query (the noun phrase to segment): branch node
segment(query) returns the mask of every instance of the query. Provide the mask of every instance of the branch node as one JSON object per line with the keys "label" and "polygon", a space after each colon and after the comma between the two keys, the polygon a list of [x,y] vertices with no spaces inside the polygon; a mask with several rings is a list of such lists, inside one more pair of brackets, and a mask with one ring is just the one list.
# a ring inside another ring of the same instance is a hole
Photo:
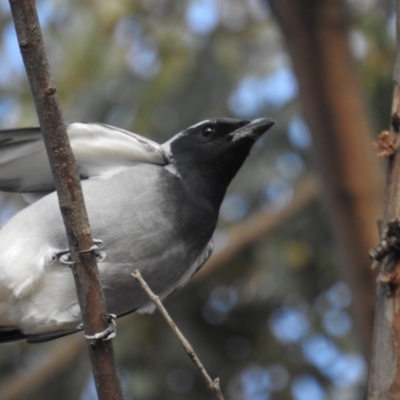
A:
{"label": "branch node", "polygon": [[397,287],[398,289],[399,283],[398,274],[394,271],[390,272],[382,272],[378,275],[377,279],[377,283],[385,284],[384,285],[384,291],[387,298],[392,298],[395,294]]}
{"label": "branch node", "polygon": [[49,96],[53,95],[57,92],[56,87],[52,86],[49,87],[48,87],[44,90],[44,94],[47,96]]}
{"label": "branch node", "polygon": [[396,219],[395,221],[389,222],[387,230],[384,235],[379,244],[374,248],[370,250],[369,255],[372,259],[379,262],[383,260],[385,257],[391,253],[398,253],[400,250],[400,220]]}
{"label": "branch node", "polygon": [[378,136],[377,141],[373,142],[372,144],[377,150],[377,157],[384,158],[390,157],[394,154],[396,146],[395,145],[395,141],[390,135],[389,131],[382,131]]}
{"label": "branch node", "polygon": [[387,272],[383,273],[380,273],[377,278],[377,282],[390,284],[389,283],[393,284],[397,282],[397,274],[394,272]]}
{"label": "branch node", "polygon": [[391,122],[394,132],[399,133],[400,131],[400,114],[398,109],[397,111],[392,114]]}

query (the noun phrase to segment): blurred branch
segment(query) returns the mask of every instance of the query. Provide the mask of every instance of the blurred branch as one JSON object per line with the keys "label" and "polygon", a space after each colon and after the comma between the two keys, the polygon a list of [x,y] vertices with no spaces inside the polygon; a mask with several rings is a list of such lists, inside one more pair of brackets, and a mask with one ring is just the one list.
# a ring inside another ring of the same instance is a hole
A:
{"label": "blurred branch", "polygon": [[47,360],[38,367],[29,371],[26,371],[22,374],[15,374],[10,378],[4,382],[0,388],[1,400],[17,400],[27,393],[32,393],[46,381],[50,381],[53,376],[57,374],[73,362],[80,353],[84,345],[84,339],[80,336],[72,336],[64,339],[62,344],[58,341],[53,343],[47,354]]}
{"label": "blurred branch", "polygon": [[219,383],[219,378],[212,380],[199,359],[193,348],[181,332],[173,320],[170,316],[157,295],[154,294],[141,275],[139,270],[135,270],[131,275],[137,281],[153,303],[154,303],[159,311],[179,340],[182,346],[201,374],[209,390],[214,393],[217,400],[224,400],[224,397],[221,391]]}
{"label": "blurred branch", "polygon": [[371,129],[349,44],[348,31],[348,18],[346,13],[344,0],[268,0],[272,11],[278,21],[284,36],[298,82],[300,99],[306,120],[310,127],[321,180],[322,190],[338,245],[339,263],[341,270],[353,293],[353,310],[362,349],[367,358],[371,350],[375,286],[373,276],[369,268],[368,250],[377,243],[376,221],[381,213],[383,178],[378,162],[371,145],[372,139]]}
{"label": "blurred branch", "polygon": [[273,213],[269,213],[262,210],[256,212],[235,226],[228,230],[227,234],[228,238],[228,243],[221,251],[214,253],[202,269],[195,275],[194,280],[208,275],[215,269],[225,265],[248,246],[269,233],[274,229],[281,225],[291,217],[318,199],[320,191],[319,186],[314,176],[307,176],[300,184],[291,202],[285,207]]}
{"label": "blurred branch", "polygon": [[[378,277],[375,321],[374,330],[374,338],[368,397],[369,400],[376,400],[381,399],[394,400],[400,398],[400,263],[398,247],[393,247],[383,260],[380,266],[380,272]],[[381,236],[382,241],[387,241],[388,225],[395,226],[394,237],[400,238],[400,227],[399,223],[400,213],[400,156],[399,152],[400,118],[400,0],[396,1],[397,30],[396,59],[394,69],[394,76],[390,131],[390,138],[395,144],[395,152],[388,159],[387,183],[385,205]]]}
{"label": "blurred branch", "polygon": [[[34,99],[43,137],[50,163],[59,201],[60,208],[66,229],[72,258],[75,262],[71,267],[74,277],[86,334],[91,335],[103,331],[107,325],[107,319],[103,317],[106,312],[104,297],[99,278],[95,256],[92,251],[85,251],[93,245],[92,238],[76,164],[68,139],[55,86],[52,80],[50,69],[45,51],[35,4],[34,0],[9,0],[22,56]],[[122,399],[122,393],[114,357],[112,341],[99,341],[88,343],[88,349],[99,399]]]}

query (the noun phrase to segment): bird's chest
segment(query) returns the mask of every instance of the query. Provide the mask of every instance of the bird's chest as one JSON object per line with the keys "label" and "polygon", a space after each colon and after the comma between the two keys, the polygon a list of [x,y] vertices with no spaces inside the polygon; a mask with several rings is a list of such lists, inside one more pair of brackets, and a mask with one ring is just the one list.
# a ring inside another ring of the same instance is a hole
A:
{"label": "bird's chest", "polygon": [[[194,194],[176,179],[160,174],[153,176],[149,173],[146,179],[137,180],[124,188],[124,192],[118,196],[112,196],[112,187],[107,195],[103,191],[103,196],[100,213],[98,202],[91,204],[89,199],[88,209],[94,237],[102,240],[108,261],[116,264],[133,263],[140,265],[158,265],[163,262],[189,262],[200,254],[209,241],[213,233],[217,219],[218,211],[213,208],[211,204],[204,199]],[[96,195],[89,198],[96,199]]]}
{"label": "bird's chest", "polygon": [[[138,212],[114,222],[113,235],[102,229],[106,253],[111,257],[115,257],[117,261],[137,260],[143,262],[159,262],[160,260],[176,262],[176,257],[190,259],[203,250],[211,238],[216,224],[217,216],[202,207],[188,206],[183,204],[179,207],[166,206],[159,203],[156,207]],[[96,225],[93,230],[96,236]]]}
{"label": "bird's chest", "polygon": [[[185,201],[174,200],[157,202],[153,199],[152,206],[145,207],[147,212],[133,213],[127,218],[122,218],[117,228],[118,234],[106,238],[104,247],[107,257],[100,270],[108,304],[111,310],[119,315],[143,306],[149,301],[138,287],[130,275],[134,270],[139,269],[146,281],[155,293],[164,297],[188,280],[196,268],[196,262],[202,255],[213,234],[217,216],[206,206],[192,199],[186,197]],[[175,191],[173,196],[185,195]]]}

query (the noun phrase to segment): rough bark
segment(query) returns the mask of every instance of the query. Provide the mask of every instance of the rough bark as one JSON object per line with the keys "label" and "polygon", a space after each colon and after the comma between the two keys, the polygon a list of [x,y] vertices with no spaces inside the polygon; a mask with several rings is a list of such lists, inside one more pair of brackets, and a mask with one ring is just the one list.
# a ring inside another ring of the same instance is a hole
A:
{"label": "rough bark", "polygon": [[300,99],[305,117],[310,127],[325,201],[330,213],[332,225],[336,234],[343,273],[352,290],[354,298],[354,313],[364,352],[368,356],[372,343],[372,332],[374,308],[374,279],[369,267],[368,250],[377,244],[378,237],[376,227],[376,222],[381,213],[382,174],[371,146],[372,137],[348,41],[347,19],[343,0],[269,0],[269,4],[282,30],[298,82]]}
{"label": "rough bark", "polygon": [[[10,0],[11,8],[21,52],[34,100],[59,199],[60,207],[66,229],[72,257],[76,262],[71,268],[74,276],[86,334],[92,335],[105,329],[107,325],[107,319],[104,315],[106,311],[102,288],[100,284],[95,255],[91,252],[80,252],[91,247],[93,243],[76,164],[71,149],[66,132],[58,99],[56,88],[52,80],[50,70],[45,51],[34,0]],[[111,399],[116,400],[123,399],[114,357],[112,341],[97,341],[88,343],[88,347],[98,394],[100,400]]]}
{"label": "rough bark", "polygon": [[[398,250],[392,249],[381,263],[377,286],[376,313],[374,329],[374,340],[369,385],[368,400],[394,400],[400,398],[400,259]],[[400,156],[399,151],[400,119],[400,0],[396,1],[397,26],[397,37],[396,60],[394,70],[393,94],[392,103],[390,132],[386,142],[392,143],[393,154],[388,159],[388,164],[386,194],[384,214],[382,228],[382,239],[385,239],[385,233],[390,222],[399,221],[400,215]],[[396,227],[394,236],[400,236],[400,227]]]}

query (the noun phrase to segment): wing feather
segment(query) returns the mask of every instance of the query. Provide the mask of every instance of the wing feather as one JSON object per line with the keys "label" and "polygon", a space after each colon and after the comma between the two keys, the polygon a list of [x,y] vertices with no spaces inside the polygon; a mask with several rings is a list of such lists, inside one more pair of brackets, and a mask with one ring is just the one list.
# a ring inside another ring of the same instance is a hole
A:
{"label": "wing feather", "polygon": [[[109,125],[93,123],[72,123],[67,126],[67,130],[75,157],[77,161],[80,174],[82,179],[89,179],[105,177],[138,163],[145,163],[163,165],[168,164],[168,156],[164,148],[157,143],[141,136]],[[40,132],[40,128],[23,128],[0,131],[0,191],[29,193],[36,192],[46,194],[55,190],[49,164]]]}

